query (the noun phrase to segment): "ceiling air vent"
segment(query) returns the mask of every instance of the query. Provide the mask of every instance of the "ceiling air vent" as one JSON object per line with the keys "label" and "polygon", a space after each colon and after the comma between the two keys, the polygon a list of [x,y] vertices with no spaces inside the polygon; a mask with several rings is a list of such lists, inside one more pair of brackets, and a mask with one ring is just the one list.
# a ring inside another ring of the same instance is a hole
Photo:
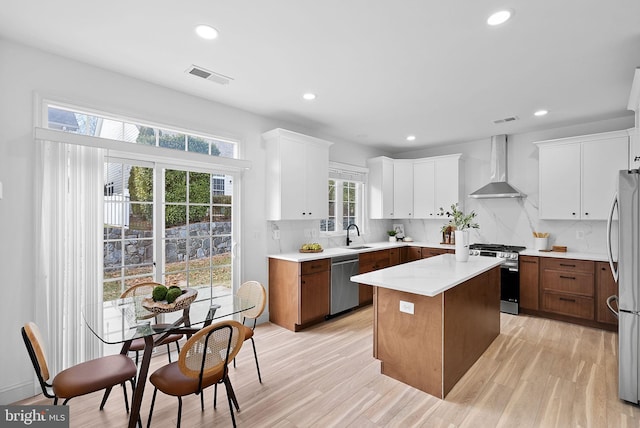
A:
{"label": "ceiling air vent", "polygon": [[519,119],[517,116],[510,116],[512,117],[507,117],[502,119],[494,120],[494,124],[498,124],[510,122],[515,121]]}
{"label": "ceiling air vent", "polygon": [[227,76],[222,75],[195,65],[191,65],[186,71],[186,73],[208,80],[215,82],[219,84],[226,85],[230,83],[233,79]]}

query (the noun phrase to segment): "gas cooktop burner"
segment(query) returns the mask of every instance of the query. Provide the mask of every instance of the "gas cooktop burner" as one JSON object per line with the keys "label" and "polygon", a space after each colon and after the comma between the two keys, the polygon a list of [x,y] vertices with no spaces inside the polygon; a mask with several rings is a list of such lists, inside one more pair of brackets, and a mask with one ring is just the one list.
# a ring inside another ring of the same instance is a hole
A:
{"label": "gas cooktop burner", "polygon": [[472,250],[492,251],[499,252],[511,252],[518,253],[526,249],[526,247],[520,246],[515,246],[500,244],[472,244],[468,247]]}

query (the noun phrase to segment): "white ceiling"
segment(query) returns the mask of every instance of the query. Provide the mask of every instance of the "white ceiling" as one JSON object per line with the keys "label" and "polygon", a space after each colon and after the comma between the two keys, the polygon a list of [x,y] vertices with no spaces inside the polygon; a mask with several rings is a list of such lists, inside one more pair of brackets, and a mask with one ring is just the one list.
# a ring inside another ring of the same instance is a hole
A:
{"label": "white ceiling", "polygon": [[[292,122],[330,136],[395,151],[404,151],[435,144],[471,141],[497,134],[513,134],[627,115],[626,107],[635,67],[640,66],[640,0],[448,0],[252,0],[114,0],[97,2],[82,0],[3,0],[0,16],[0,36],[141,79],[260,114]],[[184,73],[192,63],[235,79],[226,87]],[[489,14],[504,7],[515,10],[514,18],[500,27],[488,27],[485,22]],[[196,37],[192,28],[201,23],[211,24],[221,32],[218,39],[208,42]],[[494,120],[518,115],[519,121],[497,125]],[[318,94],[315,102],[304,101],[301,97],[307,90]],[[532,113],[541,107],[550,111],[546,117],[536,118]],[[409,133],[418,136],[414,142],[404,141]]]}

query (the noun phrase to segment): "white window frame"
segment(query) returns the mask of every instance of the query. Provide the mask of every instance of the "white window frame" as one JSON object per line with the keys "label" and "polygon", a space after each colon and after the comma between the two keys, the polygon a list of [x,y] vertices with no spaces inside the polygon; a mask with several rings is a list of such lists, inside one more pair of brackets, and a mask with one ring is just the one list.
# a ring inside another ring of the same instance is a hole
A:
{"label": "white window frame", "polygon": [[343,225],[343,182],[349,182],[356,183],[356,209],[355,222],[359,229],[361,234],[365,234],[367,229],[366,214],[366,188],[368,169],[358,166],[335,162],[329,162],[329,179],[327,182],[327,192],[329,192],[329,181],[333,180],[336,184],[335,214],[336,222],[334,231],[324,231],[320,230],[320,236],[325,237],[347,236],[344,228],[349,225]]}
{"label": "white window frame", "polygon": [[[43,142],[62,143],[70,145],[91,147],[103,149],[104,158],[114,158],[149,161],[157,165],[168,164],[177,169],[183,168],[192,171],[210,172],[232,176],[234,201],[232,207],[232,216],[235,225],[232,231],[232,291],[236,293],[241,276],[241,261],[237,256],[237,246],[241,239],[241,177],[243,172],[251,168],[251,162],[241,159],[206,155],[201,153],[183,151],[159,147],[148,146],[88,135],[72,133],[48,128],[48,106],[59,106],[75,111],[162,129],[171,129],[191,135],[236,143],[234,153],[237,157],[241,150],[241,140],[236,138],[214,136],[162,124],[152,124],[148,121],[131,118],[115,113],[107,114],[94,108],[87,108],[77,104],[59,100],[34,93],[34,139],[39,145]],[[37,320],[42,325],[48,325],[62,316],[60,307],[48,307]],[[90,359],[102,354],[102,346],[92,346],[96,341],[92,340],[80,346],[85,349]],[[60,350],[54,350],[53,358],[60,361],[64,358],[76,358],[75,353],[84,355],[82,350],[76,350],[74,355],[69,357]],[[76,341],[79,333],[75,331],[70,331],[65,333]],[[102,287],[101,289],[97,300],[102,300]],[[102,285],[102,266],[99,281]],[[102,314],[87,314],[91,317]],[[94,207],[102,212],[102,207]],[[79,329],[87,332],[87,329]]]}

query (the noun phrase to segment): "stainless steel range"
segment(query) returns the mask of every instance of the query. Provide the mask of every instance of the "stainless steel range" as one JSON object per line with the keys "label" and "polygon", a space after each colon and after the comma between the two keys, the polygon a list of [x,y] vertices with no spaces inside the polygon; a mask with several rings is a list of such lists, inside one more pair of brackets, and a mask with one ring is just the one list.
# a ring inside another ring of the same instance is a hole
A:
{"label": "stainless steel range", "polygon": [[501,312],[512,314],[518,314],[519,310],[519,272],[518,268],[519,264],[519,252],[524,250],[527,247],[496,244],[470,244],[470,255],[496,257],[503,259],[501,266]]}

